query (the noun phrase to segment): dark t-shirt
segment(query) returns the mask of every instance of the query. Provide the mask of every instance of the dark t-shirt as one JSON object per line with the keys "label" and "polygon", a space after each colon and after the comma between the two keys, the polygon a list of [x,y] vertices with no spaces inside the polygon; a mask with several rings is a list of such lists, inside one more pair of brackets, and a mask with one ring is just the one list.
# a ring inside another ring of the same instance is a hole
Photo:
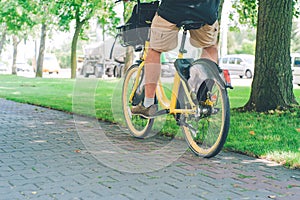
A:
{"label": "dark t-shirt", "polygon": [[217,20],[218,16],[218,10],[220,2],[220,0],[162,0],[162,1],[158,10],[158,15],[159,15],[165,19],[173,23],[178,24],[183,21],[187,20],[200,21],[208,24],[211,25]]}

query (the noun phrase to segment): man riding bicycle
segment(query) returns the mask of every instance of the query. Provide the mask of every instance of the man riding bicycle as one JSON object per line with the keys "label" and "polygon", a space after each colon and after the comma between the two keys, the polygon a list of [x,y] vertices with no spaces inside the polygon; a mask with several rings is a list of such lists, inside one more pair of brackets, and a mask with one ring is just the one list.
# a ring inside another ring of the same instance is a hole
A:
{"label": "man riding bicycle", "polygon": [[160,77],[160,72],[161,68],[160,63],[160,58],[161,52],[167,52],[177,47],[179,29],[182,22],[187,21],[191,21],[195,22],[200,26],[196,29],[190,30],[190,41],[192,45],[198,48],[202,48],[201,58],[206,58],[218,63],[218,59],[217,38],[219,26],[217,21],[218,15],[218,11],[220,0],[162,0],[162,1],[152,22],[150,37],[150,43],[147,56],[145,62],[145,98],[143,103],[132,107],[131,110],[132,114],[141,115],[145,117],[152,117],[156,112],[158,108],[157,104],[154,104],[155,93],[158,81]]}

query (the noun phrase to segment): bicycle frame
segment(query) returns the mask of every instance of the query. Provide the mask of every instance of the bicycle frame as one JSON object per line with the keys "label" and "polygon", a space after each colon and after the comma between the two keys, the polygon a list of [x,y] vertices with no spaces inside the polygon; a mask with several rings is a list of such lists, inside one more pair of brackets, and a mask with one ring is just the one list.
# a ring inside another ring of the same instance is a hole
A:
{"label": "bicycle frame", "polygon": [[[156,96],[162,108],[166,110],[168,114],[195,114],[197,110],[197,107],[192,99],[188,88],[186,84],[180,77],[177,71],[177,69],[174,76],[174,82],[172,88],[172,92],[170,100],[166,95],[164,89],[162,85],[161,80],[159,80],[156,91]],[[176,107],[178,96],[183,94],[179,94],[179,89],[180,85],[182,85],[184,90],[184,94],[185,94],[191,107],[191,109],[177,109]],[[145,47],[142,58],[142,61],[139,66],[137,73],[137,77],[140,77],[141,72],[145,64],[145,59],[148,53],[149,41],[145,41]],[[182,40],[181,47],[179,51],[178,58],[183,58],[184,48],[184,44],[186,37],[186,31],[184,31],[184,36],[183,34]],[[140,80],[135,80],[134,86],[129,99],[131,103],[138,86]]]}

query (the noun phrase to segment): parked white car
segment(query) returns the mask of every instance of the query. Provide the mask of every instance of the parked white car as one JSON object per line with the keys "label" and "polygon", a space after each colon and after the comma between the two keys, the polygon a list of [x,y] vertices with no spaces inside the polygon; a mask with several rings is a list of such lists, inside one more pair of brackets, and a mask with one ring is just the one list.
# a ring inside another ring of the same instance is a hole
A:
{"label": "parked white car", "polygon": [[48,74],[57,73],[58,74],[61,69],[57,58],[54,54],[47,54],[44,56],[43,67],[43,72],[45,72],[50,73]]}
{"label": "parked white car", "polygon": [[30,72],[34,73],[34,70],[33,66],[30,65],[25,62],[17,62],[16,65],[16,69],[17,73],[20,72]]}
{"label": "parked white car", "polygon": [[232,77],[232,75],[236,75],[243,79],[244,75],[246,78],[252,78],[254,74],[254,65],[255,57],[254,55],[246,54],[230,54],[232,55],[227,55],[221,58],[220,57],[219,65],[221,69],[227,69]]}
{"label": "parked white car", "polygon": [[11,69],[10,71],[9,68],[7,64],[8,63],[1,62],[0,60],[0,74],[10,74],[11,73]]}
{"label": "parked white car", "polygon": [[291,55],[291,59],[293,78],[293,83],[299,85],[300,87],[300,53],[292,53]]}
{"label": "parked white car", "polygon": [[33,66],[30,65],[24,61],[19,61],[17,62],[16,63],[16,72],[17,76],[29,77],[31,78],[35,77],[35,74]]}

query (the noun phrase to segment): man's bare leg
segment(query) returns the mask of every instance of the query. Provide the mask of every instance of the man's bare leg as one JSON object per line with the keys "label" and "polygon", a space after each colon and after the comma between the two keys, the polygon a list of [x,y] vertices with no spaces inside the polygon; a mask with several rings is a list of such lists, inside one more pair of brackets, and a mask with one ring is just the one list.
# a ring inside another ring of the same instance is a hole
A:
{"label": "man's bare leg", "polygon": [[153,100],[152,104],[154,103],[155,91],[156,91],[157,83],[160,77],[161,66],[160,65],[160,58],[161,52],[156,51],[150,48],[148,51],[148,53],[145,62],[145,99],[144,104],[148,104],[144,106],[147,107],[152,103],[148,102]]}
{"label": "man's bare leg", "polygon": [[203,48],[202,51],[201,59],[202,58],[206,58],[211,60],[218,64],[218,50],[217,45],[213,45],[213,46]]}

